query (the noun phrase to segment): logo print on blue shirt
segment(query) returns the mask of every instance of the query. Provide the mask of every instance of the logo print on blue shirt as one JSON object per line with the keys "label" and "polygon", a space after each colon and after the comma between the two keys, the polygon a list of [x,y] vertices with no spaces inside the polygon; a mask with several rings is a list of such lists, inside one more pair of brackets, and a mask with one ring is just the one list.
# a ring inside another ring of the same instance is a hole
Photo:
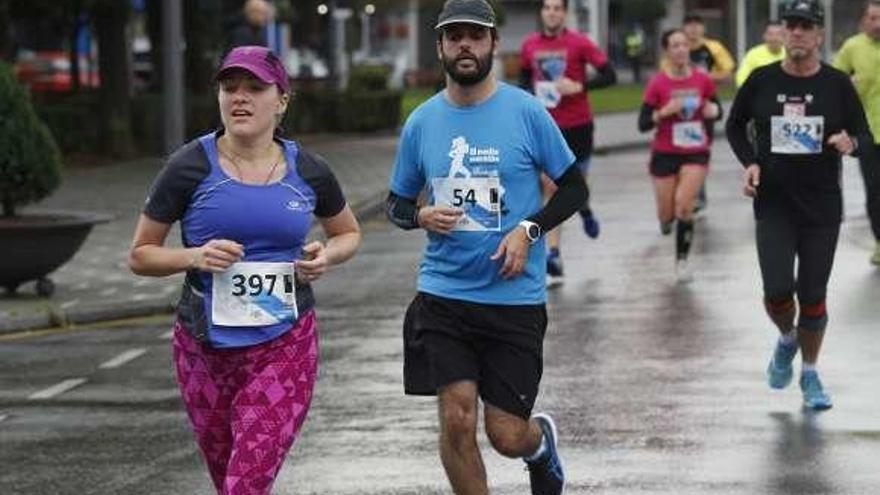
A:
{"label": "logo print on blue shirt", "polygon": [[[499,175],[498,167],[500,163],[500,150],[491,146],[483,148],[470,145],[464,136],[457,136],[452,139],[448,157],[451,158],[450,167],[447,177],[452,178],[494,177]],[[503,216],[509,212],[504,202],[505,189],[502,184],[496,194],[499,195],[500,211]]]}

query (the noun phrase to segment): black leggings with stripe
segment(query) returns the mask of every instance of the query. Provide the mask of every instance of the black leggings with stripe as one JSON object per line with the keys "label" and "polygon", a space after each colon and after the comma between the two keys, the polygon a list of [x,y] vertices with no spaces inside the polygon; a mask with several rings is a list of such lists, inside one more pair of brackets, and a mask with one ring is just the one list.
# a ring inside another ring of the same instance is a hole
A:
{"label": "black leggings with stripe", "polygon": [[810,330],[824,330],[827,323],[825,304],[826,295],[840,229],[840,225],[810,225],[798,220],[795,215],[782,208],[767,208],[762,214],[756,225],[757,248],[763,282],[765,301],[770,306],[779,306],[791,301],[796,293],[800,309],[798,327]]}

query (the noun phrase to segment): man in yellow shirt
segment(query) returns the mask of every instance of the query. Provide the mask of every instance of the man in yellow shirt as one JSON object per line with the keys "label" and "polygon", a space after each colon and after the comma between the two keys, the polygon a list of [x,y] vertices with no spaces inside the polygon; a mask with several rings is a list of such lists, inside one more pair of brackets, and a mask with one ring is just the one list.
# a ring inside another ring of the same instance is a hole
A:
{"label": "man in yellow shirt", "polygon": [[731,81],[736,64],[730,52],[718,41],[705,36],[705,23],[701,16],[693,14],[685,17],[682,28],[689,41],[691,62],[696,66],[706,71],[717,85]]}
{"label": "man in yellow shirt", "polygon": [[866,190],[867,204],[867,211],[875,241],[875,248],[870,261],[875,265],[880,266],[880,183],[880,171],[876,170],[877,165],[876,161],[877,153],[880,149],[880,0],[870,0],[865,3],[861,24],[862,32],[848,39],[843,45],[834,60],[835,67],[851,75],[852,79],[865,110],[874,140],[874,152],[865,154],[860,160],[860,167]]}
{"label": "man in yellow shirt", "polygon": [[754,47],[747,52],[740,65],[736,73],[735,80],[736,86],[740,87],[754,70],[758,68],[784,59],[785,53],[783,42],[784,29],[780,21],[768,21],[765,25],[763,36],[763,43]]}

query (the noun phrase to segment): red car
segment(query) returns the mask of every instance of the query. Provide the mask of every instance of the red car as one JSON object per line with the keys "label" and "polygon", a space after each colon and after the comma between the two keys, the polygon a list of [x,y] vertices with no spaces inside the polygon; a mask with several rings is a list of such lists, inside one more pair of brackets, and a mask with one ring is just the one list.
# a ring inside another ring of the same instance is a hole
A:
{"label": "red car", "polygon": [[[68,53],[64,51],[21,51],[14,67],[15,75],[20,82],[34,92],[63,92],[72,90],[72,78],[70,72],[71,66]],[[80,57],[80,86],[94,88],[100,85],[96,63],[89,65],[87,57]]]}

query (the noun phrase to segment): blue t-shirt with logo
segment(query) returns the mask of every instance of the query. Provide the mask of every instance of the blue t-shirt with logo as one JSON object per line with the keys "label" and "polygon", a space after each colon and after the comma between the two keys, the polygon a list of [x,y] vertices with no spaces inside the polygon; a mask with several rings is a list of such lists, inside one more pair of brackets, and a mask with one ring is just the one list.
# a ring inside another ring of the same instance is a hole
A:
{"label": "blue t-shirt with logo", "polygon": [[530,247],[525,272],[512,279],[504,279],[500,274],[504,259],[490,260],[502,240],[522,220],[538,212],[543,206],[540,179],[541,171],[556,180],[574,163],[575,158],[548,112],[530,94],[500,81],[494,94],[478,105],[459,107],[450,102],[442,91],[415,110],[404,126],[391,179],[391,191],[403,198],[416,198],[425,188],[429,203],[462,207],[466,213],[458,229],[447,235],[429,232],[418,281],[418,290],[442,297],[480,303],[510,305],[539,304],[545,302],[545,248],[543,239]]}

